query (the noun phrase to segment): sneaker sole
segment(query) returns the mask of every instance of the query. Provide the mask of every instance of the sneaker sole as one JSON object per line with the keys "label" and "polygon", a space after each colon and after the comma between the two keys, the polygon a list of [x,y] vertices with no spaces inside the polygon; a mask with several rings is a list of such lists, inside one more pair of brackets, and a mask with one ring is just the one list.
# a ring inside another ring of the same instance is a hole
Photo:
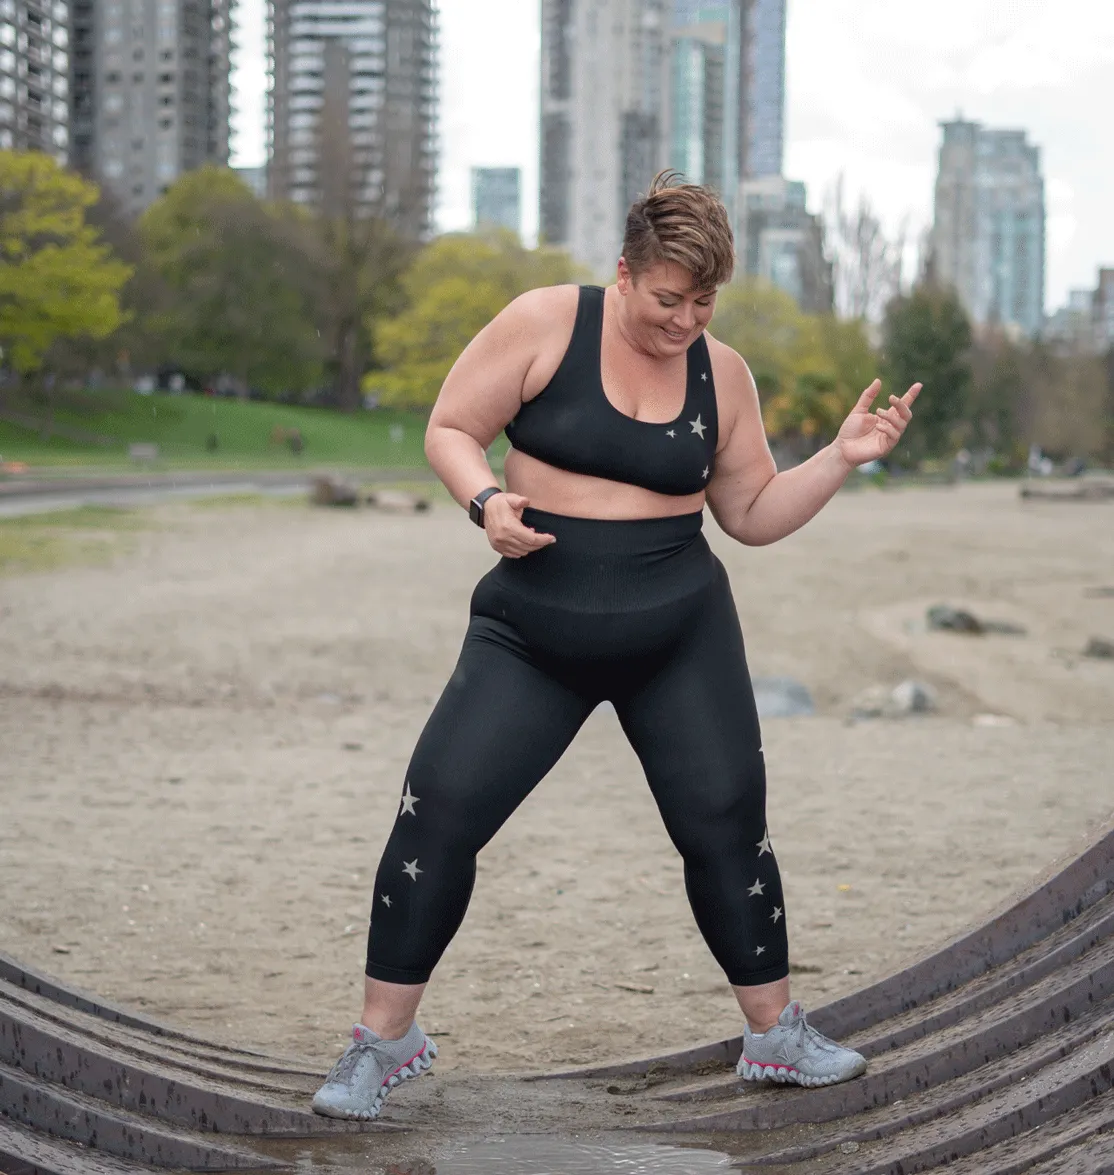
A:
{"label": "sneaker sole", "polygon": [[437,1045],[426,1036],[423,1050],[408,1062],[390,1073],[381,1085],[369,1109],[361,1111],[353,1111],[330,1107],[320,1107],[314,1105],[315,1112],[328,1117],[351,1120],[370,1121],[378,1117],[386,1098],[390,1091],[402,1082],[410,1078],[419,1076],[431,1068],[432,1062],[438,1054]]}
{"label": "sneaker sole", "polygon": [[832,1085],[859,1076],[865,1069],[859,1070],[844,1076],[832,1075],[821,1077],[809,1076],[790,1066],[748,1062],[744,1061],[737,1070],[738,1075],[744,1080],[756,1081],[761,1080],[771,1080],[778,1083],[795,1084],[806,1087],[816,1087]]}

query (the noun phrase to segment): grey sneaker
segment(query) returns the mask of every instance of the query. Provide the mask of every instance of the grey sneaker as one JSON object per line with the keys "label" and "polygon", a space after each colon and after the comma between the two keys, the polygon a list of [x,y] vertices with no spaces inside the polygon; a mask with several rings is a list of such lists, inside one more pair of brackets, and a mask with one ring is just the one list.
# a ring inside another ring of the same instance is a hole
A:
{"label": "grey sneaker", "polygon": [[745,1080],[771,1079],[780,1083],[794,1083],[809,1087],[835,1084],[861,1075],[867,1068],[866,1059],[859,1053],[839,1045],[808,1025],[805,1014],[799,1002],[793,1001],[781,1012],[777,1025],[757,1037],[746,1027],[743,1048],[737,1067],[737,1074]]}
{"label": "grey sneaker", "polygon": [[437,1047],[414,1022],[405,1036],[397,1040],[384,1040],[362,1024],[353,1025],[353,1040],[328,1075],[312,1101],[313,1110],[322,1115],[337,1118],[368,1120],[377,1117],[390,1090],[400,1082],[428,1070],[437,1054]]}

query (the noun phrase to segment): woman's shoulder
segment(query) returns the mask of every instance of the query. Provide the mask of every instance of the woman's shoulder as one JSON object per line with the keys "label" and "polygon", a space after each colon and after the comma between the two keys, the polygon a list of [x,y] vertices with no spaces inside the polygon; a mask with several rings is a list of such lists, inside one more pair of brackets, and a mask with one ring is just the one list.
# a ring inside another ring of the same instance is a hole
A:
{"label": "woman's shoulder", "polygon": [[546,354],[556,346],[563,350],[572,332],[576,319],[580,288],[574,284],[534,288],[517,296],[497,316],[489,328],[493,341],[498,340],[499,345],[523,348],[534,355]]}
{"label": "woman's shoulder", "polygon": [[574,284],[562,284],[535,288],[521,294],[509,303],[502,313],[518,319],[536,321],[540,323],[552,325],[554,317],[575,317],[578,304],[580,287]]}
{"label": "woman's shoulder", "polygon": [[749,388],[753,385],[753,379],[748,365],[743,357],[735,350],[705,331],[704,336],[706,340],[713,371],[713,375],[718,387],[721,383],[727,387],[737,385],[740,381]]}

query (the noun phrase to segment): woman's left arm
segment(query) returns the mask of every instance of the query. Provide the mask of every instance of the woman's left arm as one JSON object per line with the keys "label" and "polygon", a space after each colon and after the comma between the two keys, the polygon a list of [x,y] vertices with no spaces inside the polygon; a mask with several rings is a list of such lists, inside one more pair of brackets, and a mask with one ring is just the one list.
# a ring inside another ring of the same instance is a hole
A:
{"label": "woman's left arm", "polygon": [[872,413],[870,407],[882,387],[877,379],[865,390],[832,443],[795,468],[778,473],[768,445],[753,377],[743,359],[728,348],[721,348],[716,376],[717,387],[723,386],[726,400],[734,409],[726,442],[717,454],[715,472],[707,490],[707,503],[722,530],[746,545],[768,545],[794,532],[818,513],[842,485],[853,468],[891,453],[912,417],[911,408],[922,386],[915,383],[902,398],[889,396],[889,407]]}

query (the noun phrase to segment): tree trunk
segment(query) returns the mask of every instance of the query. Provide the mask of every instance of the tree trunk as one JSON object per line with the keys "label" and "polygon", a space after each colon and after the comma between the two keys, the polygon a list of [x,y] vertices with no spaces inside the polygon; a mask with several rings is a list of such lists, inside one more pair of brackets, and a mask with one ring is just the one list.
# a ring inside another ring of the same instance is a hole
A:
{"label": "tree trunk", "polygon": [[360,340],[359,336],[360,326],[359,321],[347,320],[340,326],[337,351],[337,370],[335,387],[338,406],[342,411],[355,411],[361,406],[360,375]]}

